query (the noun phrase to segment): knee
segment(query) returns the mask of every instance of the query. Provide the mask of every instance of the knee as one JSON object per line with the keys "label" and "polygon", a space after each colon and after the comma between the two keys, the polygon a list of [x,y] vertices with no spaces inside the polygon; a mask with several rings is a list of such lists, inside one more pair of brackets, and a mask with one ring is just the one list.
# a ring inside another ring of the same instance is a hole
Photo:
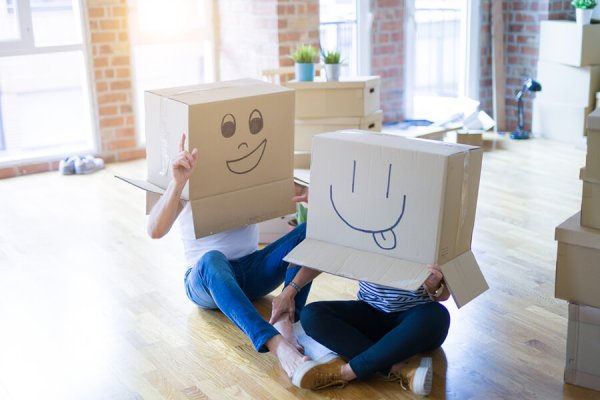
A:
{"label": "knee", "polygon": [[435,336],[436,348],[442,345],[446,338],[449,330],[450,322],[450,315],[447,309],[442,304],[435,302],[427,303],[427,314],[426,312],[427,319],[428,331],[434,333]]}
{"label": "knee", "polygon": [[204,280],[209,279],[220,273],[226,271],[222,264],[225,263],[229,263],[226,257],[221,251],[211,250],[204,254],[192,269],[192,273]]}

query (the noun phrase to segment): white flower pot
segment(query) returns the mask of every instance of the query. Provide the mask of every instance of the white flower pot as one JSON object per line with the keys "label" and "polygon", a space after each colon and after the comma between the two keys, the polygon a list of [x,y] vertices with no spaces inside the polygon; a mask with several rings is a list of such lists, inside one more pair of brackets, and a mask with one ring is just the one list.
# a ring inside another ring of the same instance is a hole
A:
{"label": "white flower pot", "polygon": [[326,77],[327,81],[339,81],[341,64],[325,64],[325,69]]}
{"label": "white flower pot", "polygon": [[593,11],[593,9],[586,9],[576,8],[576,19],[577,23],[581,25],[590,24]]}

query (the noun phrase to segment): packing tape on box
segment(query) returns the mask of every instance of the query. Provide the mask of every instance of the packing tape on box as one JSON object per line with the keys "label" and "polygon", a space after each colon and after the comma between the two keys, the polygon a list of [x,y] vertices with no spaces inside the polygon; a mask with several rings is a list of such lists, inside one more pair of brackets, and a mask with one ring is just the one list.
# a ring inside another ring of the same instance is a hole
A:
{"label": "packing tape on box", "polygon": [[459,239],[463,236],[461,233],[463,229],[468,213],[468,195],[469,173],[470,159],[471,151],[467,150],[464,153],[463,166],[464,170],[463,174],[463,178],[461,191],[461,195],[460,210],[458,228],[455,243],[455,249],[459,247]]}
{"label": "packing tape on box", "polygon": [[160,120],[159,133],[160,153],[160,157],[161,167],[158,173],[162,176],[166,176],[168,172],[170,161],[168,150],[168,135],[166,123],[167,119],[167,108],[166,103],[169,99],[161,96],[160,101]]}

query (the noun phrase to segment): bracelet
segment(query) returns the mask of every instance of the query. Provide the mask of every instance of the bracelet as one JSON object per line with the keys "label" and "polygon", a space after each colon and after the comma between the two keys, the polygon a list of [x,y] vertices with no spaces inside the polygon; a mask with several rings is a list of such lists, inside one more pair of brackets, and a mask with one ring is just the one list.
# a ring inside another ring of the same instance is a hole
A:
{"label": "bracelet", "polygon": [[300,293],[301,289],[295,282],[291,281],[290,281],[288,285],[295,289],[298,293],[299,291]]}

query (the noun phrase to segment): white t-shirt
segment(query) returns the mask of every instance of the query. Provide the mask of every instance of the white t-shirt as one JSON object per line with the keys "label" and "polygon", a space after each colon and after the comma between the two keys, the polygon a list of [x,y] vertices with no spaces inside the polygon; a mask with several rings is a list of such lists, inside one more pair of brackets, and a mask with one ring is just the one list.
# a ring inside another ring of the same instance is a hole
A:
{"label": "white t-shirt", "polygon": [[178,217],[184,249],[186,264],[188,266],[195,265],[202,256],[208,251],[215,250],[222,252],[229,259],[236,259],[252,253],[258,249],[259,234],[258,225],[255,224],[202,238],[196,240],[195,235],[191,206],[188,201]]}

